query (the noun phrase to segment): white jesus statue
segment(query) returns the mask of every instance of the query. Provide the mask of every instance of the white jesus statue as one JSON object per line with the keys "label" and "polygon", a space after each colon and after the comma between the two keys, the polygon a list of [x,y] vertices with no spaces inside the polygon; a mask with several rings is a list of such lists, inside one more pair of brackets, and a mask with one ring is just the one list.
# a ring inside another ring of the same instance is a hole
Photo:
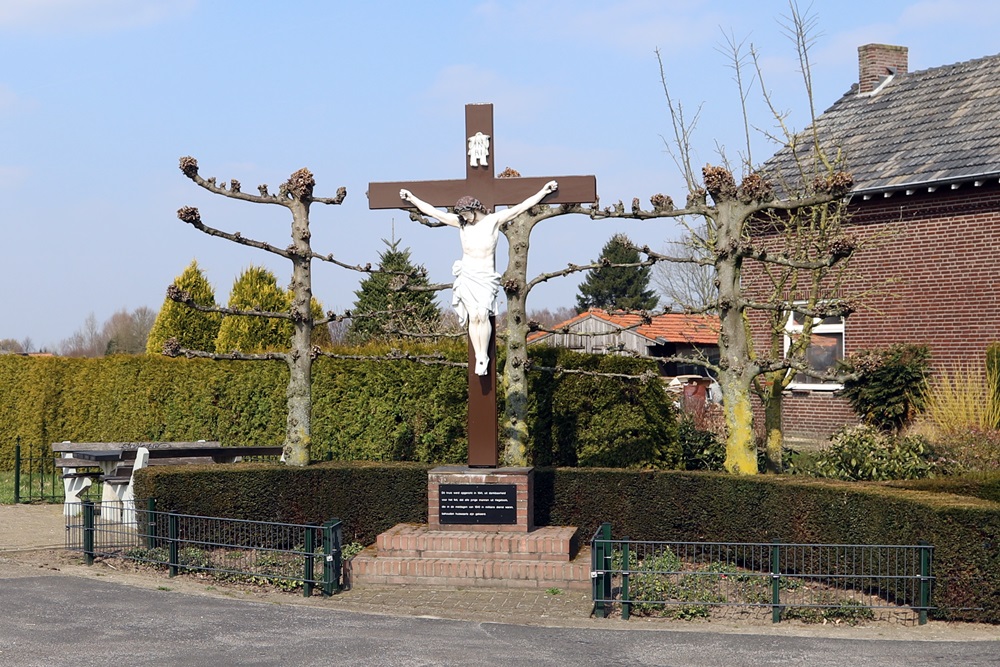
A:
{"label": "white jesus statue", "polygon": [[517,205],[491,213],[475,198],[466,196],[458,200],[452,213],[440,210],[421,200],[405,189],[400,189],[400,199],[410,203],[422,213],[445,224],[459,229],[463,255],[454,265],[452,270],[454,277],[452,304],[463,326],[468,325],[468,333],[475,355],[475,372],[479,375],[487,375],[489,362],[488,352],[491,332],[489,318],[498,311],[497,299],[500,287],[500,276],[496,270],[495,255],[501,226],[540,202],[546,196],[557,189],[557,181],[550,181],[538,192]]}

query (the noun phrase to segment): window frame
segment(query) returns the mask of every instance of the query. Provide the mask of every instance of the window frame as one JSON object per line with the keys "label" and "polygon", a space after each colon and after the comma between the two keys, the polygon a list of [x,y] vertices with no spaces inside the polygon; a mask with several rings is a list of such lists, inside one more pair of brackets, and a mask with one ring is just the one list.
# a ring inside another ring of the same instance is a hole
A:
{"label": "window frame", "polygon": [[[813,317],[814,324],[811,335],[824,334],[840,334],[840,360],[846,356],[846,317],[841,315],[828,318]],[[794,379],[785,389],[793,391],[815,391],[830,392],[843,389],[844,384],[836,382],[824,382],[806,375],[806,382],[799,382]],[[784,332],[785,331],[783,351],[786,358],[791,344],[791,336],[797,334],[801,335],[804,325],[795,323],[795,318],[798,313],[803,319],[810,316],[791,310],[785,322]],[[823,320],[838,317],[839,323],[827,323]],[[800,373],[792,369],[796,376]]]}

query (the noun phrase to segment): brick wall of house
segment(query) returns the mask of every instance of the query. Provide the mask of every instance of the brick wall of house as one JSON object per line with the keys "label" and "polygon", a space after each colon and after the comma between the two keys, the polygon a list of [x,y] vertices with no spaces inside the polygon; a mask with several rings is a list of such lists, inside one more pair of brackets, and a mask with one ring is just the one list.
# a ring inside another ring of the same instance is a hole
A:
{"label": "brick wall of house", "polygon": [[[994,179],[977,187],[970,183],[953,190],[946,184],[929,193],[925,187],[908,195],[901,191],[887,198],[879,193],[867,201],[856,202],[848,233],[875,246],[856,254],[851,261],[853,277],[842,292],[846,295],[874,292],[864,299],[864,306],[848,317],[845,327],[845,352],[884,347],[896,342],[926,344],[931,348],[932,370],[953,369],[964,364],[983,364],[986,346],[1000,337],[1000,184]],[[784,408],[785,433],[793,438],[828,433],[854,418],[845,402],[827,392],[795,393],[788,395]],[[745,283],[750,289],[761,277],[751,262],[745,268]]]}

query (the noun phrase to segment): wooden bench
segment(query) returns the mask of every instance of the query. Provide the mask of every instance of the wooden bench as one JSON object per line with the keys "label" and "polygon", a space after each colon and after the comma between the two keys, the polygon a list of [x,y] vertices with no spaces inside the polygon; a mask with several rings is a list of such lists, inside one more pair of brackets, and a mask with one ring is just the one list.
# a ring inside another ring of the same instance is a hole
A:
{"label": "wooden bench", "polygon": [[281,446],[248,446],[222,447],[218,441],[198,441],[194,442],[123,442],[117,443],[99,442],[77,443],[69,442],[53,443],[52,448],[56,458],[56,466],[62,470],[66,497],[64,510],[67,515],[78,513],[81,493],[92,484],[95,478],[105,483],[101,503],[120,508],[124,519],[134,500],[133,486],[134,471],[150,465],[175,465],[235,462],[246,456],[281,456]]}

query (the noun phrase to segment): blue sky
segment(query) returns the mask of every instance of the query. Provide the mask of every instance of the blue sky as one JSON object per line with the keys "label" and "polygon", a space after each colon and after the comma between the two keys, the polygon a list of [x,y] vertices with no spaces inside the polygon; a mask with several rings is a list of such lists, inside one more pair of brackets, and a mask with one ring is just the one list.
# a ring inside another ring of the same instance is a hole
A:
{"label": "blue sky", "polygon": [[[449,282],[449,269],[460,250],[454,230],[422,228],[401,212],[368,210],[365,194],[368,181],[462,178],[465,103],[493,102],[497,169],[512,166],[526,176],[596,174],[602,204],[663,192],[683,202],[683,182],[663,142],[671,130],[654,49],[661,50],[672,95],[691,113],[700,106],[694,165],[717,162],[717,144],[733,156],[743,149],[739,100],[724,46],[726,33],[753,44],[761,54],[766,85],[796,129],[807,124],[807,107],[793,47],[780,25],[789,8],[784,0],[623,0],[359,2],[288,0],[0,0],[0,231],[0,338],[31,339],[36,347],[53,346],[76,331],[91,312],[101,323],[117,310],[161,306],[166,286],[196,258],[224,303],[234,278],[249,264],[268,266],[285,282],[291,270],[282,259],[203,235],[175,218],[180,206],[198,206],[207,224],[284,246],[290,233],[288,211],[213,196],[186,180],[176,166],[179,156],[194,155],[206,176],[240,180],[247,191],[264,182],[274,190],[301,166],[313,170],[319,196],[349,190],[343,206],[312,209],[313,247],[349,263],[374,262],[393,232],[436,282]],[[831,104],[857,80],[857,46],[874,42],[908,46],[911,72],[998,53],[1000,5],[970,0],[823,1],[799,5],[818,20],[813,57],[814,98],[820,111]],[[530,259],[531,275],[596,258],[608,237],[619,231],[656,249],[679,234],[675,222],[599,223],[582,216],[566,216],[535,228]],[[326,309],[350,309],[362,275],[317,263],[313,290]],[[529,308],[572,306],[580,277],[552,281],[531,293]],[[750,122],[769,130],[774,124],[754,93]],[[752,158],[761,162],[773,148],[757,135]],[[503,271],[507,247],[501,246],[498,263]]]}

